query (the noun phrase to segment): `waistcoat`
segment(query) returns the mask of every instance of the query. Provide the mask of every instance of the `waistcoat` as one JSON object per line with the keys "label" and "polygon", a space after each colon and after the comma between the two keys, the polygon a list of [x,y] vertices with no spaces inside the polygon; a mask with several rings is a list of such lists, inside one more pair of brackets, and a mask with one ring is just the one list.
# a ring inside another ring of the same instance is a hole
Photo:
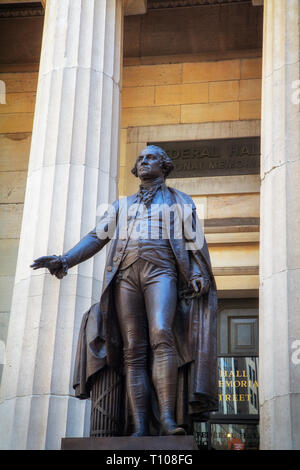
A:
{"label": "waistcoat", "polygon": [[129,221],[128,231],[129,237],[120,266],[121,270],[126,269],[140,258],[150,262],[161,267],[168,267],[175,266],[175,258],[168,238],[168,234],[162,214],[161,206],[163,202],[161,189],[158,189],[151,203],[148,207],[144,204],[140,202],[136,216],[133,220]]}

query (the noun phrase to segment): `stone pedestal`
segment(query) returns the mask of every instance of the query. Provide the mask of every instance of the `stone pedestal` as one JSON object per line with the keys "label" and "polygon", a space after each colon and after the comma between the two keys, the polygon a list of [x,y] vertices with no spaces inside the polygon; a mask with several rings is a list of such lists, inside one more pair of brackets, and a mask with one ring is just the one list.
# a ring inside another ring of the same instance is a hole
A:
{"label": "stone pedestal", "polygon": [[45,20],[31,150],[19,251],[7,344],[6,361],[2,380],[0,414],[0,447],[6,449],[59,449],[62,436],[89,434],[85,426],[86,402],[73,398],[72,375],[78,332],[82,315],[100,296],[104,253],[74,269],[61,282],[44,270],[32,271],[29,266],[35,258],[45,255],[60,254],[70,248],[96,224],[97,205],[112,202],[117,196],[120,107],[120,85],[123,17],[122,0],[51,0],[46,2]]}
{"label": "stone pedestal", "polygon": [[299,17],[300,13],[298,0],[266,0],[264,5],[263,75],[262,100],[261,215],[260,266],[260,376],[259,380],[260,392],[260,423],[261,449],[300,449],[300,302],[300,160],[299,147],[300,143],[299,102]]}
{"label": "stone pedestal", "polygon": [[183,450],[197,450],[198,448],[193,436],[155,436],[133,437],[120,437],[88,438],[66,438],[62,439],[61,450],[117,450],[121,451],[126,450],[174,450],[178,451]]}

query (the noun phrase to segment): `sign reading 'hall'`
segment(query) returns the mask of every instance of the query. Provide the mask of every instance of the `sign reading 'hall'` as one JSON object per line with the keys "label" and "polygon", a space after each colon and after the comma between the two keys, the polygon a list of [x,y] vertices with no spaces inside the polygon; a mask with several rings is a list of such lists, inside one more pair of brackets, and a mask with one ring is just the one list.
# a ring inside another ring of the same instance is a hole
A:
{"label": "sign reading 'hall'", "polygon": [[247,137],[245,138],[215,139],[208,140],[169,142],[151,142],[151,144],[157,145],[164,149],[172,160],[175,167],[169,178],[177,178],[231,175],[237,175],[258,174],[260,169],[260,137]]}

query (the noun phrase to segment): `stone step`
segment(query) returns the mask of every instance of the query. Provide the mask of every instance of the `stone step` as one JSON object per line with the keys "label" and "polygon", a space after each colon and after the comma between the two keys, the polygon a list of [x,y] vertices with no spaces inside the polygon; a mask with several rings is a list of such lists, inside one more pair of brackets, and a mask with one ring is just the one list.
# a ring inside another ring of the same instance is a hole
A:
{"label": "stone step", "polygon": [[187,436],[152,436],[132,437],[128,436],[116,437],[103,437],[95,438],[91,437],[87,438],[62,438],[61,450],[178,450],[197,450],[198,448],[193,435]]}

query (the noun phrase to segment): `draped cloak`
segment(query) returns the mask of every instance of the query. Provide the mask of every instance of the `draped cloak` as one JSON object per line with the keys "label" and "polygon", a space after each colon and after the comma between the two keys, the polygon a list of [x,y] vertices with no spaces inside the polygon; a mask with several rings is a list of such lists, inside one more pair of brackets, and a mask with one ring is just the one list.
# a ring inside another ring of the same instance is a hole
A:
{"label": "draped cloak", "polygon": [[[196,208],[190,196],[164,184],[161,188],[165,207],[173,207],[175,216],[170,218],[169,240],[176,260],[178,275],[178,298],[173,330],[179,368],[177,394],[177,423],[184,424],[187,420],[187,416],[217,409],[217,388],[216,339],[217,299],[216,286],[211,266],[210,258],[205,238],[196,212]],[[121,236],[121,221],[127,220],[128,212],[134,218],[137,211],[136,203],[137,193],[114,203],[112,212],[106,211],[96,228],[92,231],[65,255],[69,266],[74,266],[98,251],[112,238],[110,247],[107,257],[101,297],[99,302],[93,305],[83,316],[80,329],[75,360],[73,383],[76,397],[82,399],[89,398],[93,377],[107,365],[123,373],[123,360],[122,341],[114,304],[113,289],[113,282],[121,260],[120,252],[124,243]],[[202,297],[189,295],[189,282],[200,276],[210,280],[210,290]],[[174,228],[181,230],[181,236],[174,236]]]}

